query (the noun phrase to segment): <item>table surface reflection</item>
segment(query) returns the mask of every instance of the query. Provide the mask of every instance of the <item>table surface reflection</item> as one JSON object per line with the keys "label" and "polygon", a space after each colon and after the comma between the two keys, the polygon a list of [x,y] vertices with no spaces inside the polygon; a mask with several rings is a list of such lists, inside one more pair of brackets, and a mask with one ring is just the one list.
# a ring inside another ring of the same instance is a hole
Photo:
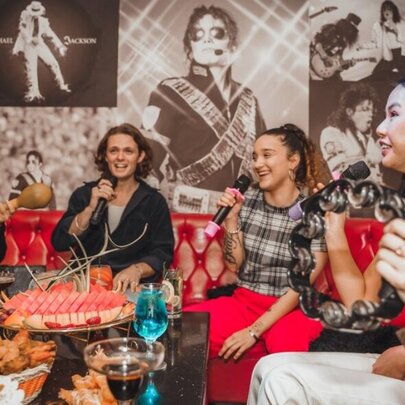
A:
{"label": "table surface reflection", "polygon": [[[157,388],[162,397],[164,405],[190,404],[197,405],[205,405],[206,385],[206,376],[208,353],[208,330],[209,314],[200,312],[185,312],[180,319],[170,322],[168,329],[160,340],[166,347],[165,360],[168,368],[164,371],[159,371],[154,374],[154,381]],[[60,388],[72,389],[71,375],[75,374],[86,375],[87,369],[82,359],[75,359],[57,358],[40,396],[33,404],[58,404],[58,393]],[[115,331],[114,334],[127,335],[124,331]],[[144,381],[143,386],[140,390],[140,395],[147,381]],[[131,330],[131,336],[136,334]]]}

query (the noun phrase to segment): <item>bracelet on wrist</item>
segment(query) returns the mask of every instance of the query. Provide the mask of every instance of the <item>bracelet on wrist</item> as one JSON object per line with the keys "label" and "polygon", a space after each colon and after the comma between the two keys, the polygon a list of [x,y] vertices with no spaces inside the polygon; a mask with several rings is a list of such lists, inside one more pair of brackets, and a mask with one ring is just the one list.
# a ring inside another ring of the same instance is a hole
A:
{"label": "bracelet on wrist", "polygon": [[74,219],[74,223],[78,230],[82,232],[86,231],[88,229],[89,225],[85,226],[87,227],[82,228],[79,224],[78,219],[78,215],[76,215]]}
{"label": "bracelet on wrist", "polygon": [[249,329],[248,332],[255,340],[257,342],[259,341],[259,337],[255,334],[253,330]]}
{"label": "bracelet on wrist", "polygon": [[226,233],[233,235],[233,234],[237,234],[239,233],[241,229],[239,223],[237,227],[235,230],[228,230],[225,226],[224,224],[223,227]]}

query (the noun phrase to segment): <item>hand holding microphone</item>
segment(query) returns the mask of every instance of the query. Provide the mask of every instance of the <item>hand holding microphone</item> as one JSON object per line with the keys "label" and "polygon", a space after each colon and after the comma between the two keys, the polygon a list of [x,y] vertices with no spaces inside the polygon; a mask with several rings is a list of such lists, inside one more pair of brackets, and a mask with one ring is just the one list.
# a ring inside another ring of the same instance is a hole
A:
{"label": "hand holding microphone", "polygon": [[[337,180],[341,178],[345,178],[351,180],[359,180],[367,178],[370,174],[370,170],[364,161],[360,161],[351,165],[339,175],[334,172],[332,175],[334,180]],[[297,203],[289,209],[288,213],[290,218],[296,221],[300,220],[302,217],[306,207],[323,191],[321,190],[311,196],[304,199]]]}
{"label": "hand holding microphone", "polygon": [[[220,228],[220,226],[231,210],[233,206],[229,205],[227,206],[222,206],[217,212],[213,218],[208,224],[205,229],[204,233],[209,237],[213,238]],[[249,187],[251,181],[246,175],[241,175],[235,182],[232,188],[228,188],[227,191],[229,191],[238,199],[243,199],[243,195]]]}
{"label": "hand holding microphone", "polygon": [[[108,200],[110,200],[113,195],[112,191],[114,190],[117,185],[118,181],[116,177],[111,175],[100,180],[97,186],[92,193],[92,198],[98,198],[97,204],[91,216],[90,220],[90,224],[94,226],[99,224],[107,206]],[[97,196],[98,193],[102,195],[97,197]],[[112,190],[109,189],[112,188]]]}

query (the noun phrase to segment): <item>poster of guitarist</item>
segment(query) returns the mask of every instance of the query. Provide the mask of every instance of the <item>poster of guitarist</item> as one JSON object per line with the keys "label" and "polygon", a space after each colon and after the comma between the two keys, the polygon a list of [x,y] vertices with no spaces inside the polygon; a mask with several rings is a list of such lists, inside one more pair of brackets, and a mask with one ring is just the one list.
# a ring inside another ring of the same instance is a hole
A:
{"label": "poster of guitarist", "polygon": [[360,58],[354,58],[344,59],[344,50],[352,47],[357,42],[359,33],[358,27],[361,22],[361,18],[357,15],[353,13],[349,13],[345,18],[341,18],[335,23],[324,24],[315,35],[310,46],[310,77],[314,80],[342,80],[341,72],[353,66],[358,62],[363,61],[376,62],[376,59],[372,57]]}

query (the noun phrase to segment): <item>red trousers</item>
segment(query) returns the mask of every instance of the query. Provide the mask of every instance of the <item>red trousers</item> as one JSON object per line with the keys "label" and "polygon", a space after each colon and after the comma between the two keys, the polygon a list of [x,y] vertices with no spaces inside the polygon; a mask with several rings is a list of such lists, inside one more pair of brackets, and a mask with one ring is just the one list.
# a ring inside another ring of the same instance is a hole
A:
{"label": "red trousers", "polygon": [[[250,326],[267,310],[276,302],[278,298],[257,293],[244,288],[237,288],[232,297],[222,297],[210,300],[184,308],[183,311],[210,312],[210,331],[209,335],[210,343],[210,358],[218,357],[218,353],[226,339],[235,332]],[[279,320],[261,336],[269,353],[296,351],[308,351],[309,343],[318,337],[323,328],[320,322],[306,317],[300,309],[295,309]],[[244,356],[254,355],[255,347],[254,346],[246,352]]]}

